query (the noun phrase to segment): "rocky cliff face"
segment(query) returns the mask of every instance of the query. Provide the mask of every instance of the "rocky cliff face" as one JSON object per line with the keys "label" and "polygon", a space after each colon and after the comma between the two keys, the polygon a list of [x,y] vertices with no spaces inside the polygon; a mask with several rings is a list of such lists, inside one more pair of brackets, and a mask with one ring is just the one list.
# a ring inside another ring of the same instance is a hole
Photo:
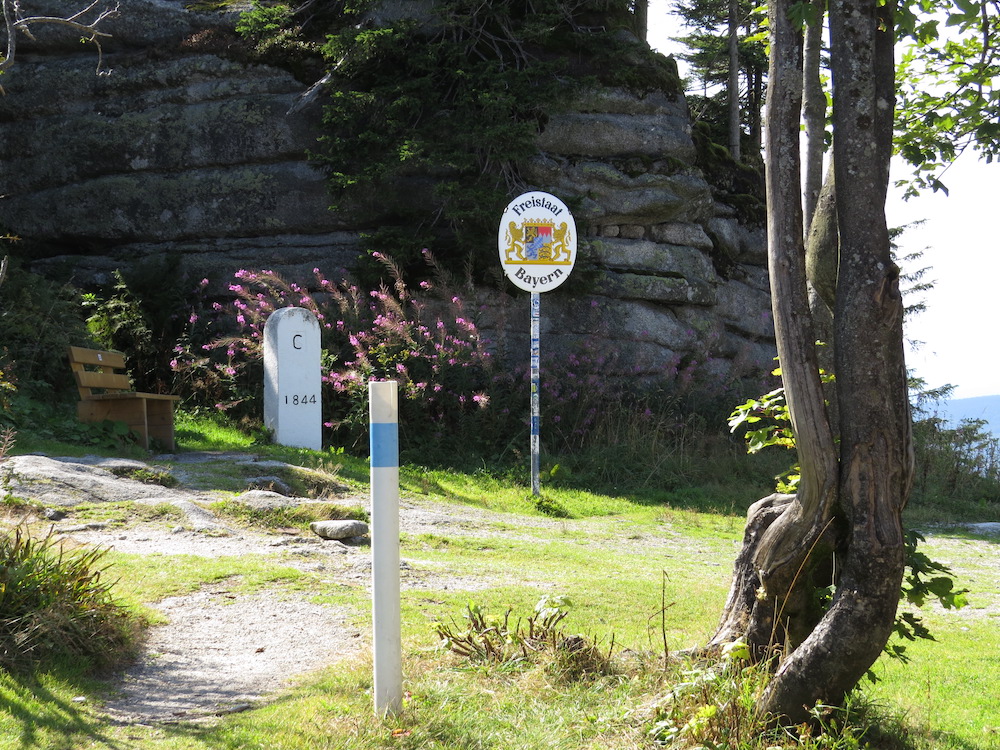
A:
{"label": "rocky cliff face", "polygon": [[[193,278],[210,277],[221,291],[238,268],[270,267],[288,277],[308,279],[314,266],[330,269],[350,266],[358,251],[358,222],[329,210],[324,176],[305,159],[318,133],[321,102],[303,105],[307,85],[278,68],[234,61],[229,51],[236,14],[186,11],[183,0],[131,0],[106,27],[114,38],[106,43],[101,74],[93,50],[52,30],[33,48],[27,47],[4,83],[8,95],[0,99],[0,161],[0,226],[24,238],[37,268],[72,273],[81,284],[106,281],[112,269],[168,253],[178,255]],[[601,90],[581,99],[571,112],[553,117],[538,138],[539,153],[523,170],[530,183],[565,198],[579,197],[580,250],[600,269],[594,295],[583,300],[554,293],[543,300],[543,328],[547,351],[595,336],[624,351],[637,371],[654,374],[683,360],[697,359],[721,375],[754,362],[767,367],[773,354],[763,230],[741,226],[733,209],[718,201],[697,167],[685,101],[661,92],[638,97],[621,90]],[[528,303],[509,305],[512,314],[500,315],[501,295],[483,290],[482,297],[499,329],[525,329]],[[32,12],[59,12],[64,2],[38,0]]]}

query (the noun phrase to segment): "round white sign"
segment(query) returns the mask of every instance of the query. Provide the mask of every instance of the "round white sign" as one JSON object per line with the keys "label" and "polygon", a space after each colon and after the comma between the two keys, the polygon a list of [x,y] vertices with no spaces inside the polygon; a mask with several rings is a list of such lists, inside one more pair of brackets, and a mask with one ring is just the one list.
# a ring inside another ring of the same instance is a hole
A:
{"label": "round white sign", "polygon": [[573,216],[562,201],[547,192],[533,191],[521,195],[509,203],[500,222],[498,234],[499,257],[506,276],[520,289],[531,292],[545,292],[556,288],[567,279],[576,261],[577,247],[576,226]]}

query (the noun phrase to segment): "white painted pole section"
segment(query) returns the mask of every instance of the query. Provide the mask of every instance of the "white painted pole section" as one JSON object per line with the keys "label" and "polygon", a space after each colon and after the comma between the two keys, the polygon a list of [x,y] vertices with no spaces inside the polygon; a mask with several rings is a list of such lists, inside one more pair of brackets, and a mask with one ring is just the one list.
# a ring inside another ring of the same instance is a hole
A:
{"label": "white painted pole section", "polygon": [[398,714],[402,708],[399,517],[398,420],[397,382],[369,382],[370,416],[370,467],[372,523],[373,638],[374,680],[374,709],[377,716],[384,717]]}
{"label": "white painted pole section", "polygon": [[536,497],[540,496],[540,292],[530,292],[530,339],[530,382],[530,444],[531,456],[530,460],[532,493]]}

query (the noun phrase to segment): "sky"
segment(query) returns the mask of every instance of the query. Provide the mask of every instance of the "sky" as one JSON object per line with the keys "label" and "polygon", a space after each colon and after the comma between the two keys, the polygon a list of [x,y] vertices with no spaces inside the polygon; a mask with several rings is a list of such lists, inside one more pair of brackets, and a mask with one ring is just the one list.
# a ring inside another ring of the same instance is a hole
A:
{"label": "sky", "polygon": [[[904,332],[907,340],[923,342],[917,349],[907,348],[907,365],[932,388],[954,385],[953,399],[1000,394],[1000,289],[1000,201],[997,189],[1000,184],[1000,163],[987,164],[968,153],[957,160],[942,178],[950,194],[923,194],[904,202],[901,189],[892,192],[887,203],[887,218],[892,228],[923,219],[923,225],[908,230],[899,238],[900,256],[922,251],[923,256],[903,273],[928,267],[926,278],[935,284],[923,297],[928,309],[907,319]],[[672,0],[649,0],[650,44],[666,54],[682,49],[668,38],[679,34],[677,23],[668,16]],[[904,166],[894,165],[893,180],[906,176]]]}
{"label": "sky", "polygon": [[[948,384],[955,385],[954,399],[1000,394],[1000,349],[996,327],[1000,317],[998,286],[1000,279],[1000,212],[996,189],[1000,182],[1000,163],[987,164],[968,153],[958,159],[943,176],[942,181],[949,187],[949,195],[927,193],[903,202],[899,190],[887,202],[887,215],[890,226],[899,226],[923,219],[923,225],[906,230],[898,241],[902,252],[924,252],[913,268],[929,267],[927,277],[935,284],[925,296],[927,309],[906,322],[904,331],[908,339],[924,342],[916,351],[907,351],[907,364],[932,387]],[[895,172],[905,177],[904,168]]]}

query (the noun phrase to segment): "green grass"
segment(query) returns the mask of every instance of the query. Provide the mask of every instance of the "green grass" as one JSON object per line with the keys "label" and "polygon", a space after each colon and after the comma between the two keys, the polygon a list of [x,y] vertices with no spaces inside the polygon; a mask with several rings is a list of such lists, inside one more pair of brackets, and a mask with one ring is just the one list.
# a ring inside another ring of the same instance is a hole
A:
{"label": "green grass", "polygon": [[883,658],[875,672],[882,680],[869,691],[873,698],[889,705],[906,716],[908,727],[923,747],[945,750],[967,750],[971,748],[1000,748],[1000,707],[998,703],[1000,679],[1000,576],[996,565],[1000,555],[1000,541],[995,537],[975,545],[971,539],[942,534],[929,537],[923,549],[935,559],[948,564],[956,573],[956,583],[970,589],[968,606],[959,610],[928,609],[920,613],[935,637],[934,641],[918,641],[908,645],[909,665]]}
{"label": "green grass", "polygon": [[[405,537],[402,556],[418,571],[446,569],[451,576],[473,575],[500,578],[491,587],[473,592],[436,588],[407,590],[403,598],[407,707],[401,717],[382,723],[372,717],[370,664],[338,665],[305,680],[271,705],[220,719],[216,725],[112,726],[101,721],[95,709],[101,687],[78,674],[42,675],[39,685],[0,678],[8,709],[0,715],[0,748],[120,747],[171,750],[178,748],[504,748],[530,750],[547,747],[608,749],[650,747],[644,736],[652,719],[651,706],[670,684],[658,670],[660,589],[666,569],[667,633],[671,651],[699,642],[709,633],[723,600],[735,539],[704,545],[678,532],[679,527],[699,529],[702,519],[679,523],[689,513],[675,510],[674,544],[662,550],[620,550],[612,533],[616,520],[592,519],[550,541],[428,535]],[[996,664],[996,620],[973,620],[967,632],[954,619],[967,613],[947,613],[928,618],[940,641],[910,646],[914,664],[904,667],[891,662],[880,668],[884,681],[869,693],[893,712],[908,713],[906,724],[917,748],[990,748],[990,732],[1000,716],[991,691]],[[575,602],[565,627],[592,635],[607,645],[614,633],[617,653],[630,649],[647,653],[640,667],[624,665],[624,674],[565,685],[540,669],[505,671],[473,667],[438,649],[433,622],[461,616],[466,602],[473,599],[493,616],[510,607],[527,614],[541,593],[565,593]],[[112,554],[123,594],[148,602],[223,581],[234,592],[295,588],[354,605],[363,624],[368,620],[366,591],[334,589],[313,575],[283,568],[263,558],[220,559]],[[953,566],[986,565],[979,548],[969,545]],[[632,521],[627,528],[657,539],[661,526]],[[90,696],[89,703],[72,703],[78,695]]]}
{"label": "green grass", "polygon": [[202,586],[225,582],[230,591],[237,594],[250,593],[264,589],[285,588],[321,592],[316,576],[282,564],[274,559],[261,556],[217,557],[204,557],[193,555],[170,555],[162,554],[144,555],[126,554],[110,551],[106,559],[112,564],[114,575],[118,578],[117,593],[127,601],[138,604],[154,603],[162,598],[195,592]]}
{"label": "green grass", "polygon": [[[749,502],[736,509],[734,501],[729,499],[733,492],[732,486],[710,485],[695,489],[683,490],[646,490],[640,493],[618,492],[611,488],[599,492],[560,486],[543,486],[542,496],[562,507],[571,518],[606,516],[653,517],[667,507],[679,507],[731,513],[737,509],[742,516]],[[484,471],[473,474],[414,466],[403,466],[400,473],[401,490],[433,497],[438,496],[462,503],[500,512],[528,514],[541,513],[536,506],[536,500],[521,482],[506,476],[497,476]]]}
{"label": "green grass", "polygon": [[[68,664],[31,677],[0,676],[0,750],[100,748],[167,750],[278,748],[533,750],[630,750],[653,747],[648,736],[664,693],[688,675],[662,672],[663,638],[670,653],[701,643],[712,632],[726,595],[731,567],[740,542],[746,505],[767,492],[765,475],[691,470],[703,479],[688,486],[674,480],[655,486],[584,489],[554,482],[544,487],[544,495],[569,513],[566,519],[553,519],[540,512],[518,472],[462,472],[406,465],[400,473],[405,502],[470,505],[494,514],[474,529],[446,525],[436,532],[403,535],[401,555],[411,568],[403,574],[416,585],[402,592],[406,703],[401,716],[383,722],[373,717],[371,665],[366,656],[297,680],[292,688],[261,707],[208,722],[126,726],[105,722],[99,711],[106,684]],[[927,532],[929,554],[954,568],[958,585],[971,588],[969,607],[958,611],[929,611],[923,616],[938,640],[908,644],[909,665],[883,659],[875,668],[882,681],[863,692],[877,707],[875,718],[909,750],[1000,750],[1000,713],[995,676],[1000,673],[1000,578],[996,570],[1000,541],[940,529]],[[568,683],[540,666],[489,668],[469,663],[441,649],[434,623],[461,620],[470,600],[495,618],[509,609],[525,617],[542,595],[565,594],[573,603],[564,628],[587,635],[620,656],[619,673]],[[352,609],[354,625],[366,633],[371,628],[369,592],[363,582],[348,585],[290,567],[280,555],[231,558],[111,553],[107,556],[118,594],[131,607],[147,607],[164,598],[212,586],[234,594],[293,591]],[[181,450],[246,451],[317,470],[358,492],[367,491],[368,462],[335,451],[313,452],[258,445],[212,422],[184,417],[178,430]],[[993,520],[994,507],[976,516],[974,503],[930,513],[918,505],[909,515],[924,522]],[[124,525],[170,519],[139,516],[133,508],[92,506],[75,511],[76,515]],[[244,522],[265,526],[286,521],[246,517]],[[227,489],[224,467],[216,479]]]}
{"label": "green grass", "polygon": [[184,513],[174,505],[164,502],[148,505],[129,502],[108,502],[104,503],[86,503],[65,510],[67,521],[103,523],[115,527],[123,527],[139,522],[158,522],[180,524],[186,519]]}
{"label": "green grass", "polygon": [[876,671],[883,680],[869,691],[871,696],[905,715],[911,732],[928,747],[959,750],[970,748],[1000,748],[1000,714],[997,709],[997,677],[1000,673],[997,632],[1000,621],[996,617],[982,620],[968,620],[957,617],[927,617],[926,622],[937,635],[937,641],[912,643],[907,651],[913,661],[909,664],[885,663]]}
{"label": "green grass", "polygon": [[183,450],[192,451],[248,451],[257,448],[254,437],[242,431],[236,426],[219,419],[205,417],[179,410],[175,417],[175,441]]}
{"label": "green grass", "polygon": [[983,496],[955,494],[949,495],[926,495],[914,494],[904,513],[904,523],[917,528],[949,524],[979,522],[1000,522],[1000,502],[988,501]]}
{"label": "green grass", "polygon": [[[550,541],[485,538],[442,539],[434,537],[403,538],[402,557],[420,570],[446,571],[460,581],[486,578],[491,584],[488,589],[453,596],[437,594],[432,598],[409,591],[404,597],[404,606],[414,609],[421,616],[414,621],[453,618],[470,598],[494,613],[501,613],[508,607],[528,613],[542,594],[555,593],[568,596],[579,612],[571,612],[568,622],[595,637],[609,639],[613,634],[620,645],[635,649],[647,648],[650,638],[651,617],[659,610],[664,572],[666,576],[666,597],[670,605],[667,626],[671,649],[690,647],[706,636],[725,599],[728,583],[728,570],[714,561],[715,555],[724,552],[725,546],[697,551],[695,559],[666,550],[644,552],[634,546],[625,552],[595,529],[596,540],[558,537]],[[712,554],[712,563],[705,565],[701,558]],[[513,569],[517,571],[516,583],[510,581]]]}
{"label": "green grass", "polygon": [[44,748],[48,750],[67,750],[85,747],[108,748],[113,747],[115,728],[100,719],[96,706],[90,697],[100,695],[104,685],[99,681],[86,676],[77,666],[64,666],[39,674],[15,677],[0,671],[0,747],[7,749]]}
{"label": "green grass", "polygon": [[231,519],[246,527],[270,529],[295,528],[301,530],[307,529],[312,522],[326,520],[343,520],[350,519],[368,521],[368,513],[359,507],[348,507],[328,502],[314,502],[306,504],[273,508],[259,508],[233,500],[223,500],[210,504],[210,509],[217,515]]}

